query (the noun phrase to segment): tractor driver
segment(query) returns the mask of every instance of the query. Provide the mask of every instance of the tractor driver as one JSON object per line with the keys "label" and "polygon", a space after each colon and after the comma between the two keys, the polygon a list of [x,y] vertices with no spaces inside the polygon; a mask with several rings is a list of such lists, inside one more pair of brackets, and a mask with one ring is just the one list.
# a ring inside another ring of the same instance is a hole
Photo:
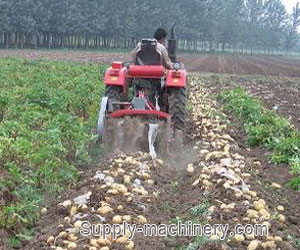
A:
{"label": "tractor driver", "polygon": [[[158,28],[155,32],[154,37],[157,41],[157,48],[156,46],[157,51],[161,54],[162,60],[162,64],[165,68],[170,69],[174,68],[173,67],[172,63],[168,55],[168,52],[165,46],[166,39],[167,33],[164,29],[160,28]],[[141,49],[141,43],[139,43],[132,53],[132,57],[134,61],[136,60],[136,56],[137,52]]]}

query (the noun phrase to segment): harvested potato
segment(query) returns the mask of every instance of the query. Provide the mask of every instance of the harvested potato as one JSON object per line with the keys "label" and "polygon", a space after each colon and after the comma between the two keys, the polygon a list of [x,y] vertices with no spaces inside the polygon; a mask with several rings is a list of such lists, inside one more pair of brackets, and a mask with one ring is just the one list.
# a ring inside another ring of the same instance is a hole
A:
{"label": "harvested potato", "polygon": [[197,180],[193,182],[192,186],[195,186],[199,184],[200,182],[200,178],[197,179]]}
{"label": "harvested potato", "polygon": [[64,231],[63,231],[59,233],[58,237],[62,239],[67,239],[68,235],[68,233]]}
{"label": "harvested potato", "polygon": [[128,185],[131,184],[131,176],[127,175],[124,175],[123,179],[123,183]]}
{"label": "harvested potato", "polygon": [[261,243],[261,247],[265,249],[276,249],[276,245],[274,241],[269,241]]}
{"label": "harvested potato", "polygon": [[105,246],[107,247],[103,247],[99,249],[101,250],[110,250],[109,247]]}
{"label": "harvested potato", "polygon": [[97,241],[97,239],[91,239],[90,241],[90,245],[97,248],[98,246],[99,248],[99,245]]}
{"label": "harvested potato", "polygon": [[67,245],[67,249],[72,250],[76,249],[77,248],[77,244],[74,242],[72,242]]}
{"label": "harvested potato", "polygon": [[164,164],[163,160],[159,159],[158,158],[157,162],[161,167],[165,165]]}
{"label": "harvested potato", "polygon": [[115,195],[119,194],[118,190],[114,189],[109,189],[109,191],[108,189],[106,193],[108,194]]}
{"label": "harvested potato", "polygon": [[152,186],[153,184],[154,186],[154,181],[150,179],[146,180],[146,182],[147,184]]}
{"label": "harvested potato", "polygon": [[47,213],[47,208],[42,208],[41,210],[41,214],[43,214],[43,215]]}
{"label": "harvested potato", "polygon": [[278,211],[282,212],[286,209],[281,205],[279,205],[277,208]]}
{"label": "harvested potato", "polygon": [[77,206],[72,206],[70,210],[70,216],[72,217],[76,214],[78,210]]}
{"label": "harvested potato", "polygon": [[146,180],[151,179],[151,177],[149,173],[144,173],[141,175],[142,179],[146,181]]}
{"label": "harvested potato", "polygon": [[119,237],[116,241],[116,243],[121,244],[123,245],[127,243],[128,239],[128,237],[124,236]]}
{"label": "harvested potato", "polygon": [[258,219],[259,217],[259,215],[257,211],[252,209],[248,209],[250,210],[247,210],[247,217],[251,219]]}
{"label": "harvested potato", "polygon": [[256,198],[257,197],[257,193],[253,191],[249,191],[248,193],[252,198]]}
{"label": "harvested potato", "polygon": [[108,206],[106,206],[98,208],[97,213],[99,213],[101,215],[106,215],[112,212],[114,210],[112,208]]}
{"label": "harvested potato", "polygon": [[112,218],[112,222],[115,224],[121,224],[122,222],[122,217],[119,215],[117,215]]}
{"label": "harvested potato", "polygon": [[187,172],[190,174],[194,173],[195,169],[194,170],[193,164],[188,164],[187,168]]}
{"label": "harvested potato", "polygon": [[76,223],[75,221],[74,226],[76,229],[80,229],[83,222],[80,220],[76,221]]}
{"label": "harvested potato", "polygon": [[69,234],[67,238],[67,240],[71,241],[72,242],[76,242],[78,239],[78,237],[73,234]]}
{"label": "harvested potato", "polygon": [[274,236],[273,239],[275,242],[282,242],[283,241],[281,237],[279,236]]}
{"label": "harvested potato", "polygon": [[119,193],[124,194],[128,192],[128,189],[123,185],[118,185],[117,184],[116,189]]}
{"label": "harvested potato", "polygon": [[96,242],[100,245],[105,246],[112,244],[111,243],[109,239],[103,239],[101,236]]}
{"label": "harvested potato", "polygon": [[259,211],[265,208],[265,204],[264,206],[263,202],[258,201],[254,201],[253,205],[254,205],[255,210]]}
{"label": "harvested potato", "polygon": [[69,224],[71,223],[71,218],[67,216],[67,217],[64,218],[64,221]]}
{"label": "harvested potato", "polygon": [[281,185],[277,183],[272,183],[271,186],[272,187],[276,189],[280,189],[281,187]]}
{"label": "harvested potato", "polygon": [[72,203],[72,201],[71,200],[67,200],[62,203],[60,204],[64,207],[67,208],[71,207]]}
{"label": "harvested potato", "polygon": [[121,205],[118,205],[117,210],[119,211],[123,211],[124,209],[125,208]]}
{"label": "harvested potato", "polygon": [[286,220],[284,215],[283,214],[279,214],[278,216],[278,220],[282,223],[284,223]]}
{"label": "harvested potato", "polygon": [[261,243],[260,241],[256,240],[252,240],[249,245],[248,244],[247,250],[256,250],[258,248]]}
{"label": "harvested potato", "polygon": [[239,243],[245,240],[245,237],[243,235],[239,234],[235,234],[234,236],[234,240]]}
{"label": "harvested potato", "polygon": [[125,215],[122,217],[123,221],[127,221],[125,222],[129,223],[131,222],[131,216],[129,215]]}
{"label": "harvested potato", "polygon": [[133,241],[128,241],[125,247],[125,249],[129,250],[134,249],[135,246]]}
{"label": "harvested potato", "polygon": [[144,216],[140,215],[137,217],[137,220],[140,225],[141,224],[147,224],[148,223],[147,220]]}
{"label": "harvested potato", "polygon": [[80,212],[85,213],[87,212],[89,208],[88,207],[87,205],[83,204],[81,204],[81,206],[80,204],[78,208]]}
{"label": "harvested potato", "polygon": [[48,241],[46,241],[48,245],[53,245],[54,241],[55,241],[55,237],[54,236],[50,236],[47,240]]}

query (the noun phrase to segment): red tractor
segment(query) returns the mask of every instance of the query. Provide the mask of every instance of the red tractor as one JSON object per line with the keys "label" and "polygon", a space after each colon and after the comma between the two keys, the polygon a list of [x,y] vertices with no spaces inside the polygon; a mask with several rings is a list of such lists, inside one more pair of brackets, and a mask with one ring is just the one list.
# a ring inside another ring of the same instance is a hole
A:
{"label": "red tractor", "polygon": [[[172,61],[174,70],[166,70],[162,65],[162,60],[161,56],[156,49],[157,40],[147,39],[143,39],[141,43],[141,49],[137,53],[137,58],[135,64],[124,64],[120,62],[114,62],[106,72],[105,79],[106,91],[101,103],[99,115],[97,131],[104,143],[106,152],[110,153],[119,150],[123,152],[130,152],[140,150],[145,151],[149,150],[152,156],[156,156],[155,149],[164,154],[168,152],[169,144],[173,141],[177,134],[181,134],[185,130],[186,110],[186,92],[187,72],[182,68],[182,64],[177,62],[175,54],[176,43],[172,27],[172,36],[168,43],[169,54]],[[148,143],[144,140],[148,138]]]}

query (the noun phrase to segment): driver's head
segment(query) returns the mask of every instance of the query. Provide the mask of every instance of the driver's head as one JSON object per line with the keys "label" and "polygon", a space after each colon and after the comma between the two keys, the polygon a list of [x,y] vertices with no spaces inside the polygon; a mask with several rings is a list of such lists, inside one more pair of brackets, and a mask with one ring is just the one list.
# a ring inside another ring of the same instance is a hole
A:
{"label": "driver's head", "polygon": [[165,44],[167,33],[164,29],[160,28],[159,28],[155,31],[154,36],[154,38],[160,43],[164,45],[165,45]]}

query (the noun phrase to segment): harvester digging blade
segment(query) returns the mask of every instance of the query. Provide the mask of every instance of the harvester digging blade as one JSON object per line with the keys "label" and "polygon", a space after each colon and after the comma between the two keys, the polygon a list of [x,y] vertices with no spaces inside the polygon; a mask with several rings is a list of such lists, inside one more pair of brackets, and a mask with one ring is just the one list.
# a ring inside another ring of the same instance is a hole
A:
{"label": "harvester digging blade", "polygon": [[108,101],[108,97],[103,97],[101,103],[99,114],[98,122],[97,127],[97,134],[101,137],[103,134],[104,123],[107,107]]}
{"label": "harvester digging blade", "polygon": [[131,153],[139,151],[148,152],[152,153],[153,157],[155,157],[156,153],[160,155],[167,155],[168,153],[169,133],[170,129],[168,128],[169,124],[168,122],[162,120],[157,123],[149,123],[149,118],[141,116],[136,116],[132,117],[128,116],[127,117],[117,118],[106,117],[105,121],[103,135],[103,141],[106,154],[110,155],[111,154],[123,152],[127,153]]}
{"label": "harvester digging blade", "polygon": [[156,138],[158,134],[158,124],[156,123],[149,123],[148,139],[149,149],[150,154],[153,159],[155,159],[157,156],[157,154],[156,154],[154,145]]}

